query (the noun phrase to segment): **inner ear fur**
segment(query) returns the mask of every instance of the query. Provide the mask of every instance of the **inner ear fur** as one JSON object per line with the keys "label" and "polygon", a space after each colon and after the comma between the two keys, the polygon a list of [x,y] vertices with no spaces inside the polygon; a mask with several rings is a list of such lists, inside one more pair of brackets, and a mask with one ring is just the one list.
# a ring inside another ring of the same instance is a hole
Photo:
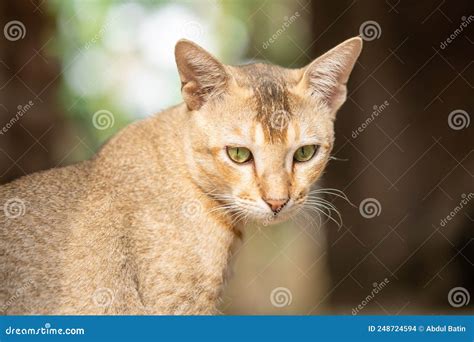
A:
{"label": "inner ear fur", "polygon": [[308,94],[319,99],[333,109],[339,108],[345,102],[347,90],[346,85],[353,68],[362,50],[362,39],[358,36],[345,41],[316,59],[306,67],[303,68],[302,87],[307,90]]}
{"label": "inner ear fur", "polygon": [[196,110],[202,107],[202,105],[212,97],[221,95],[226,89],[229,77],[223,64],[218,61],[215,57],[198,45],[188,40],[182,39],[176,44],[175,51],[175,57],[182,85],[181,92],[184,100],[190,110]]}

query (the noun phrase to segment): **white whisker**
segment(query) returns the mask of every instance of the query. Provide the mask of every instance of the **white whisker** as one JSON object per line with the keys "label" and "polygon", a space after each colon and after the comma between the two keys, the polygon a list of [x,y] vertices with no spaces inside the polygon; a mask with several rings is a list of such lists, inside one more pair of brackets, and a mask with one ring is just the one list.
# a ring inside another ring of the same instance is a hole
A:
{"label": "white whisker", "polygon": [[319,205],[306,205],[306,202],[304,206],[311,210],[319,212],[325,215],[327,218],[331,220],[339,226],[339,227],[342,226],[342,222],[339,222],[334,219],[331,215],[330,212],[332,211],[328,210],[329,213],[328,213],[317,206]]}

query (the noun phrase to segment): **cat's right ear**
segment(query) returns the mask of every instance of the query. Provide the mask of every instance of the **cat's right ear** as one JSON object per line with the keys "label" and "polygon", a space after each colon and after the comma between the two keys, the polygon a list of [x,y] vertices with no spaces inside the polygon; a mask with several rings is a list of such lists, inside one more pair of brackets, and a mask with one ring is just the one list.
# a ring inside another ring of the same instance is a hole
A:
{"label": "cat's right ear", "polygon": [[225,91],[229,76],[225,70],[224,66],[212,55],[196,44],[188,40],[182,39],[177,42],[175,49],[175,57],[181,81],[181,89],[183,98],[185,102],[190,110],[197,110],[208,100],[212,97],[221,95]]}

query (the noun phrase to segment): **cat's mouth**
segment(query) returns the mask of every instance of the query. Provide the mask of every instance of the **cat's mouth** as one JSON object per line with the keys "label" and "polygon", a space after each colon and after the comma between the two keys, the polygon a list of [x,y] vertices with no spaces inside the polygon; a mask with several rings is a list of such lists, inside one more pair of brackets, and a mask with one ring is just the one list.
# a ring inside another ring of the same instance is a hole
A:
{"label": "cat's mouth", "polygon": [[295,203],[292,199],[289,199],[285,206],[280,209],[275,211],[271,210],[265,202],[259,203],[259,201],[253,201],[251,202],[239,199],[237,199],[236,203],[243,215],[241,215],[244,219],[244,221],[252,221],[262,225],[267,226],[283,222],[289,220],[298,210],[299,205]]}
{"label": "cat's mouth", "polygon": [[269,226],[287,221],[298,215],[303,208],[306,196],[299,196],[294,199],[291,197],[278,209],[272,208],[269,203],[261,198],[253,198],[234,195],[223,195],[211,194],[220,203],[210,212],[219,212],[227,216],[233,225],[245,225],[249,223],[255,223],[258,225]]}

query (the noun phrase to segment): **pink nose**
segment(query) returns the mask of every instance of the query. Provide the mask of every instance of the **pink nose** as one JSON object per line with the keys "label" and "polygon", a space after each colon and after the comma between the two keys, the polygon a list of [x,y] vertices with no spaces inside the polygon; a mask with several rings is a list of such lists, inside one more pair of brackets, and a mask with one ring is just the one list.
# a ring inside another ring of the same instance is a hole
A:
{"label": "pink nose", "polygon": [[280,212],[287,203],[288,202],[288,198],[284,199],[264,199],[264,200],[269,206],[274,213],[276,213]]}

